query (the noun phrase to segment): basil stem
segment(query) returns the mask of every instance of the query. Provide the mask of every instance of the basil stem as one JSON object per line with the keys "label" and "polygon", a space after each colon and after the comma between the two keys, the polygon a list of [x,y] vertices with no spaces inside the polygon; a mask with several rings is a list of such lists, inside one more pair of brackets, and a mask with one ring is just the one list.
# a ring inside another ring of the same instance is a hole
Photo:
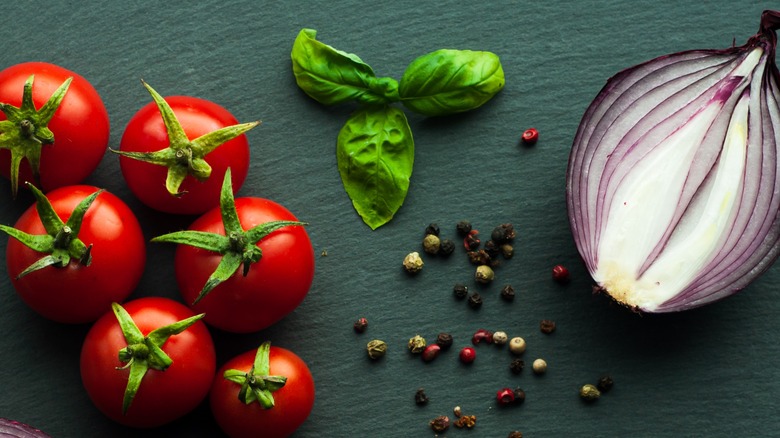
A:
{"label": "basil stem", "polygon": [[344,187],[358,213],[366,224],[375,229],[391,220],[402,204],[408,191],[414,160],[414,144],[412,134],[403,110],[385,105],[384,107],[363,107],[354,112],[340,131],[337,142],[337,163]]}

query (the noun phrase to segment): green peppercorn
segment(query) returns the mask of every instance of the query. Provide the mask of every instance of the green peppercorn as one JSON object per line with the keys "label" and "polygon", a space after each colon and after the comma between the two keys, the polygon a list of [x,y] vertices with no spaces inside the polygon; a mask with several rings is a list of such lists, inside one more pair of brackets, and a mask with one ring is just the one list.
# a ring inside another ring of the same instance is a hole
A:
{"label": "green peppercorn", "polygon": [[512,245],[507,243],[506,243],[500,246],[500,248],[502,256],[506,259],[510,259],[512,258],[514,254],[514,250]]}
{"label": "green peppercorn", "polygon": [[367,345],[367,351],[369,358],[374,359],[378,359],[382,357],[386,354],[387,348],[387,344],[383,341],[374,339],[376,340],[369,341]]}
{"label": "green peppercorn", "polygon": [[594,385],[590,384],[586,384],[581,387],[579,394],[582,399],[587,402],[594,402],[600,398],[601,394],[598,388]]}
{"label": "green peppercorn", "polygon": [[438,253],[440,249],[440,244],[441,242],[438,236],[433,234],[427,234],[423,240],[423,249],[426,253],[434,255]]}
{"label": "green peppercorn", "polygon": [[476,268],[475,276],[475,280],[480,283],[486,284],[491,282],[494,280],[495,276],[493,269],[489,266],[485,265],[481,265]]}
{"label": "green peppercorn", "polygon": [[422,352],[425,348],[427,344],[426,340],[420,335],[416,335],[408,340],[408,348],[411,353],[417,354]]}

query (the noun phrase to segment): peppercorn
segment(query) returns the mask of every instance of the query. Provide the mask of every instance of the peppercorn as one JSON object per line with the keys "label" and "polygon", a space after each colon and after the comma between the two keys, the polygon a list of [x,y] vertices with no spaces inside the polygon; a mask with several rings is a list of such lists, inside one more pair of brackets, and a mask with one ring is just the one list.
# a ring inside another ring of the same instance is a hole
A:
{"label": "peppercorn", "polygon": [[608,391],[612,388],[614,384],[613,380],[610,376],[606,375],[600,378],[597,383],[597,388],[603,393],[609,392]]}
{"label": "peppercorn", "polygon": [[440,244],[439,248],[438,255],[446,257],[451,255],[454,252],[455,246],[454,242],[450,239],[440,239]]}
{"label": "peppercorn", "polygon": [[469,306],[473,309],[479,309],[482,305],[483,301],[481,295],[477,292],[475,292],[469,296],[468,302]]}
{"label": "peppercorn", "polygon": [[450,421],[449,417],[443,415],[435,418],[429,422],[431,429],[436,432],[442,432],[448,429],[450,425]]}
{"label": "peppercorn", "polygon": [[508,340],[508,337],[506,333],[502,331],[498,331],[494,332],[492,337],[493,343],[500,346],[506,344]]}
{"label": "peppercorn", "polygon": [[491,239],[498,244],[508,243],[515,239],[516,233],[514,227],[511,223],[506,223],[498,226],[491,232]]}
{"label": "peppercorn", "polygon": [[474,230],[472,229],[466,236],[463,241],[464,247],[467,251],[473,251],[479,248],[481,242],[478,237],[478,230]]}
{"label": "peppercorn", "polygon": [[440,234],[440,228],[437,223],[430,223],[425,229],[424,234],[427,235],[432,235],[439,236]]}
{"label": "peppercorn", "polygon": [[475,250],[473,251],[468,251],[467,256],[472,264],[477,265],[492,265],[492,260],[489,254],[484,250]]}
{"label": "peppercorn", "polygon": [[421,335],[416,335],[409,339],[408,344],[408,348],[411,353],[415,354],[420,353],[425,349],[427,344],[425,339]]}
{"label": "peppercorn", "polygon": [[526,348],[526,344],[525,340],[521,337],[513,337],[509,342],[509,348],[510,352],[514,354],[519,355],[525,352]]}
{"label": "peppercorn", "polygon": [[540,358],[536,359],[535,359],[532,365],[533,372],[538,375],[541,375],[547,372],[547,365],[546,361]]}
{"label": "peppercorn", "polygon": [[598,388],[594,385],[590,384],[586,384],[581,387],[579,392],[580,396],[584,401],[589,402],[594,402],[600,398],[601,394]]}
{"label": "peppercorn", "polygon": [[508,405],[514,403],[515,399],[515,395],[513,389],[509,388],[504,388],[497,391],[496,398],[500,405]]}
{"label": "peppercorn", "polygon": [[462,299],[468,296],[468,288],[467,286],[460,283],[456,284],[455,284],[453,288],[453,292],[456,298],[461,299]]}
{"label": "peppercorn", "polygon": [[426,346],[421,355],[423,362],[429,362],[433,360],[438,356],[440,351],[441,351],[441,347],[437,344],[433,344]]}
{"label": "peppercorn", "polygon": [[414,398],[416,404],[419,405],[423,405],[428,403],[429,402],[429,398],[426,394],[424,390],[424,388],[418,388],[416,392]]}
{"label": "peppercorn", "polygon": [[507,284],[501,289],[501,298],[507,301],[511,301],[514,300],[515,295],[515,291],[513,287],[511,285]]}
{"label": "peppercorn", "polygon": [[479,329],[472,335],[472,342],[475,346],[481,342],[484,342],[490,344],[493,342],[493,334],[491,331],[483,329]]}
{"label": "peppercorn", "polygon": [[456,225],[456,230],[458,234],[462,237],[466,237],[472,230],[472,226],[470,222],[464,220],[459,222]]}
{"label": "peppercorn", "polygon": [[530,146],[535,144],[538,140],[539,134],[537,129],[533,128],[529,128],[524,131],[522,135],[522,139],[523,143]]}
{"label": "peppercorn", "polygon": [[515,403],[518,404],[522,404],[525,400],[526,396],[524,391],[519,387],[515,388],[514,392],[515,396]]}
{"label": "peppercorn", "polygon": [[497,259],[501,252],[500,245],[496,241],[491,239],[486,242],[484,246],[484,250],[491,259]]}
{"label": "peppercorn", "polygon": [[371,340],[367,345],[367,350],[369,358],[373,359],[377,359],[383,357],[386,353],[387,349],[387,345],[384,341],[378,340]]}
{"label": "peppercorn", "polygon": [[469,429],[473,428],[476,424],[476,415],[465,415],[458,418],[454,425],[459,428],[465,428]]}
{"label": "peppercorn", "polygon": [[561,265],[555,265],[552,270],[552,276],[555,281],[561,284],[567,284],[570,280],[570,274],[568,270],[565,266]]}
{"label": "peppercorn", "polygon": [[505,259],[510,259],[513,257],[514,251],[513,246],[509,244],[502,244],[500,248],[502,255]]}
{"label": "peppercorn", "polygon": [[367,319],[364,317],[362,317],[355,321],[353,325],[355,332],[359,333],[363,333],[367,329],[368,323]]}
{"label": "peppercorn", "polygon": [[411,252],[404,258],[403,262],[403,266],[406,271],[411,274],[415,274],[421,271],[423,267],[424,263],[418,252]]}
{"label": "peppercorn", "polygon": [[436,344],[440,346],[442,350],[444,350],[448,349],[452,346],[453,342],[453,338],[449,333],[441,332],[443,333],[439,333],[436,340]]}
{"label": "peppercorn", "polygon": [[465,364],[469,364],[475,361],[476,355],[476,350],[472,347],[464,347],[460,350],[459,357],[460,361]]}
{"label": "peppercorn", "polygon": [[523,360],[518,358],[512,360],[509,366],[510,370],[513,374],[520,374],[524,368],[525,364]]}
{"label": "peppercorn", "polygon": [[523,438],[523,436],[521,432],[519,431],[511,431],[507,437],[508,438]]}
{"label": "peppercorn", "polygon": [[423,240],[423,249],[426,253],[434,255],[438,253],[440,248],[440,241],[439,237],[433,234],[427,234]]}
{"label": "peppercorn", "polygon": [[545,334],[550,334],[554,332],[556,328],[556,324],[554,321],[550,320],[544,320],[540,321],[540,331]]}
{"label": "peppercorn", "polygon": [[493,269],[489,266],[485,265],[481,265],[476,268],[475,276],[475,280],[480,283],[486,284],[491,282],[494,280],[495,276]]}

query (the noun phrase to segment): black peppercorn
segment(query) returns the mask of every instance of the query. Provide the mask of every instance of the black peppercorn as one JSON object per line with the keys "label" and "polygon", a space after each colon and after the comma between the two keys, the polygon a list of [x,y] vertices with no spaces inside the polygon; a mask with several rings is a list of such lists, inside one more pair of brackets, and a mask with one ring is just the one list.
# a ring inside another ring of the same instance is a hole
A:
{"label": "black peppercorn", "polygon": [[433,431],[438,432],[442,432],[448,429],[450,425],[450,421],[449,417],[445,416],[439,416],[428,422]]}
{"label": "black peppercorn", "polygon": [[459,222],[456,225],[456,230],[459,236],[466,237],[472,230],[472,226],[470,222],[464,220]]}
{"label": "black peppercorn", "polygon": [[476,309],[480,308],[483,302],[481,295],[477,292],[475,292],[469,296],[468,303],[471,308]]}
{"label": "black peppercorn", "polygon": [[447,349],[451,347],[453,343],[453,337],[449,333],[443,332],[439,333],[436,340],[436,344],[440,346],[442,350],[443,350]]}
{"label": "black peppercorn", "polygon": [[490,255],[484,250],[480,249],[481,250],[469,251],[466,253],[470,261],[473,265],[490,265],[492,264]]}
{"label": "black peppercorn", "polygon": [[609,376],[603,376],[598,380],[597,384],[597,388],[603,393],[607,392],[612,388],[614,384],[613,379]]}
{"label": "black peppercorn", "polygon": [[484,250],[491,259],[495,259],[499,257],[501,253],[501,248],[499,244],[495,241],[491,239],[486,242],[485,241]]}
{"label": "black peppercorn", "polygon": [[512,301],[513,300],[515,296],[515,292],[514,288],[510,285],[506,284],[501,290],[501,296],[504,300],[508,301]]}
{"label": "black peppercorn", "polygon": [[525,364],[524,360],[520,359],[515,359],[511,361],[510,365],[510,369],[513,374],[520,374],[524,368]]}
{"label": "black peppercorn", "polygon": [[518,404],[522,404],[524,401],[526,396],[524,391],[520,388],[519,387],[514,390],[515,398],[515,403]]}
{"label": "black peppercorn", "polygon": [[414,398],[416,404],[419,405],[423,405],[428,403],[429,402],[429,398],[426,394],[424,390],[424,388],[419,388],[416,392]]}
{"label": "black peppercorn", "polygon": [[466,298],[468,295],[468,287],[462,284],[458,283],[453,288],[453,292],[456,298],[461,299]]}
{"label": "black peppercorn", "polygon": [[540,323],[540,329],[542,333],[546,334],[550,334],[555,331],[556,327],[556,325],[554,321],[550,320],[542,320]]}
{"label": "black peppercorn", "polygon": [[511,431],[507,437],[508,438],[523,438],[523,436],[521,432],[519,431]]}
{"label": "black peppercorn", "polygon": [[437,223],[430,223],[425,229],[425,230],[424,234],[427,235],[432,234],[438,236],[440,235],[440,229]]}
{"label": "black peppercorn", "polygon": [[507,243],[511,241],[516,237],[516,233],[512,224],[510,223],[504,223],[493,229],[491,233],[491,239],[499,244]]}
{"label": "black peppercorn", "polygon": [[455,248],[454,242],[450,239],[445,239],[440,240],[438,255],[445,256],[445,257],[450,255],[454,252]]}

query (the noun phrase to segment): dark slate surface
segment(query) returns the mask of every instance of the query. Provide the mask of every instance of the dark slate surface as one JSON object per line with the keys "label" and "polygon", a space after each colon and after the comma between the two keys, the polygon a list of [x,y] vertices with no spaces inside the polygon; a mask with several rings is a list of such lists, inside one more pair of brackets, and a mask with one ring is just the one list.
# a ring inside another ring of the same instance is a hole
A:
{"label": "dark slate surface", "polygon": [[[258,2],[245,1],[93,2],[4,2],[0,68],[31,59],[58,63],[87,77],[103,96],[112,121],[111,145],[116,147],[130,116],[150,99],[138,81],[143,78],[163,94],[189,94],[217,101],[243,121],[263,119],[263,126],[248,133],[253,155],[249,180],[238,195],[267,197],[283,204],[306,221],[318,258],[314,284],[305,302],[281,323],[259,333],[239,336],[214,331],[220,363],[267,340],[298,352],[310,365],[318,387],[314,410],[296,437],[433,436],[427,421],[458,406],[479,418],[473,436],[502,437],[515,428],[530,437],[587,436],[772,436],[780,429],[777,324],[780,319],[780,270],[776,267],[741,294],[705,308],[681,314],[639,317],[590,294],[590,282],[574,248],[565,212],[564,187],[567,154],[581,114],[609,76],[624,68],[664,53],[697,48],[721,48],[742,43],[758,29],[759,14],[775,2],[678,1],[660,0],[643,4],[616,1]],[[373,232],[359,220],[341,186],[333,150],[337,133],[353,107],[324,108],[301,93],[291,75],[289,51],[301,27],[317,28],[320,40],[361,57],[380,75],[400,78],[406,65],[419,55],[444,47],[493,51],[501,56],[508,85],[498,97],[474,113],[438,120],[409,116],[417,151],[411,191],[392,223]],[[43,320],[16,298],[2,263],[0,279],[0,415],[36,425],[56,437],[141,436],[141,432],[113,424],[92,406],[81,386],[78,369],[79,346],[88,326],[64,326]],[[461,251],[448,260],[429,259],[422,274],[410,279],[399,268],[405,253],[418,249],[423,227],[435,220],[451,237],[460,219],[468,219],[484,232],[505,221],[518,227],[517,255],[498,270],[496,283],[480,290],[486,301],[478,312],[451,297],[454,282],[471,283],[471,269]],[[480,345],[474,365],[461,367],[453,350],[427,365],[406,353],[406,341],[417,333],[432,339],[439,331],[451,331],[460,347],[478,327],[524,336],[529,344],[526,360],[544,356],[550,366],[546,376],[510,375],[506,350]],[[116,156],[108,155],[88,181],[120,195],[136,212],[148,237],[187,226],[193,218],[165,216],[143,207],[124,186]],[[161,295],[179,299],[172,273],[173,245],[150,245],[147,271],[133,297]],[[189,416],[144,436],[220,436],[205,404]],[[617,386],[595,405],[585,405],[577,398],[577,388],[604,373],[612,374]],[[11,224],[31,202],[29,194],[12,203],[8,181],[0,181],[0,223]],[[501,410],[494,401],[495,391],[504,386],[522,386],[528,395],[525,405]],[[389,342],[389,355],[375,364],[365,357],[364,344],[374,337]],[[550,267],[558,263],[569,265],[575,281],[563,288],[550,281]],[[530,125],[540,129],[541,141],[533,148],[518,147],[519,134]],[[497,290],[510,283],[519,291],[513,304],[500,301]],[[360,336],[352,332],[352,322],[360,315],[370,319],[369,331]],[[549,337],[538,332],[540,319],[555,319],[559,329]],[[423,386],[432,400],[426,407],[415,406],[412,394]],[[0,238],[2,255],[8,240]],[[448,437],[468,432],[451,430]]]}

